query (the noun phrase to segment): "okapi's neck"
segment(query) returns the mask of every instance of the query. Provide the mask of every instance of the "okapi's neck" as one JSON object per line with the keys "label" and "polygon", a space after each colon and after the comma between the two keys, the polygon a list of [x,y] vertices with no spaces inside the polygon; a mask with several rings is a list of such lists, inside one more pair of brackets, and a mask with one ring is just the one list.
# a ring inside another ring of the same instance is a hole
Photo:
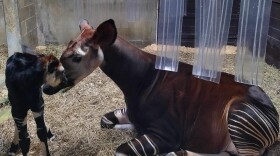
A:
{"label": "okapi's neck", "polygon": [[108,47],[102,48],[104,55],[104,61],[100,67],[102,71],[114,81],[119,87],[125,95],[131,95],[131,96],[139,94],[139,92],[143,90],[143,88],[148,87],[154,78],[156,74],[154,67],[155,57],[154,55],[146,53],[137,48],[126,41],[118,37],[114,43],[114,44]]}

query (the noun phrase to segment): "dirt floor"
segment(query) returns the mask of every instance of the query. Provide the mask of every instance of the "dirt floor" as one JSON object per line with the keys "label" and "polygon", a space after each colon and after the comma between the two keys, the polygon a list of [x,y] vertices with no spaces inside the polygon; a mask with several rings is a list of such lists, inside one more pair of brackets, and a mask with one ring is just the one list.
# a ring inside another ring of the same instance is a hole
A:
{"label": "dirt floor", "polygon": [[[134,137],[135,133],[131,131],[124,131],[100,129],[100,119],[103,114],[116,109],[124,107],[124,102],[123,95],[117,87],[99,68],[69,91],[51,96],[44,95],[45,103],[45,117],[46,121],[56,135],[57,136],[55,140],[49,143],[49,147],[52,155],[57,156],[84,156],[88,155],[101,156],[110,156],[114,154],[116,147]],[[280,71],[268,65],[265,65],[264,83],[263,88],[271,98],[280,113]],[[8,149],[13,136],[13,132],[14,128],[12,119],[9,119],[0,124],[0,156],[5,154]],[[36,128],[35,123],[30,113],[29,112],[28,127],[31,139],[31,155],[37,156],[39,152],[39,140],[36,135]],[[231,73],[233,73],[233,67],[236,48],[228,45],[224,71]],[[194,49],[192,48],[180,47],[180,60],[192,63]],[[62,46],[51,46],[45,47],[43,46],[38,48],[41,52],[48,53],[53,53],[58,56],[63,48]],[[1,61],[5,63],[6,56],[6,48],[2,47],[0,50]],[[279,150],[280,152],[279,145],[271,150],[272,153],[267,154],[270,156],[280,155]],[[151,45],[143,49],[146,51],[153,53],[155,52],[155,45]],[[3,88],[0,93],[0,98],[4,97],[8,94]],[[4,66],[1,62],[1,72],[3,72]],[[2,109],[6,109],[9,106],[2,106]]]}

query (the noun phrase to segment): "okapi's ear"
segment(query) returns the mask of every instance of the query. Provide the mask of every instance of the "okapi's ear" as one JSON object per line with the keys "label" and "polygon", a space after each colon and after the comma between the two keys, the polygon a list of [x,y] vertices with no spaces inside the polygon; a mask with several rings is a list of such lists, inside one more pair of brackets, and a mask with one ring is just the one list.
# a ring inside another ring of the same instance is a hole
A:
{"label": "okapi's ear", "polygon": [[81,31],[85,29],[89,29],[93,28],[90,26],[88,21],[84,19],[80,21],[79,26],[79,27]]}
{"label": "okapi's ear", "polygon": [[97,28],[91,40],[92,41],[96,44],[100,45],[101,46],[108,46],[114,43],[117,37],[117,31],[114,20],[110,19],[100,24]]}
{"label": "okapi's ear", "polygon": [[48,60],[49,60],[47,69],[48,73],[53,73],[56,69],[56,68],[59,64],[58,58],[57,60],[53,55],[50,55]]}

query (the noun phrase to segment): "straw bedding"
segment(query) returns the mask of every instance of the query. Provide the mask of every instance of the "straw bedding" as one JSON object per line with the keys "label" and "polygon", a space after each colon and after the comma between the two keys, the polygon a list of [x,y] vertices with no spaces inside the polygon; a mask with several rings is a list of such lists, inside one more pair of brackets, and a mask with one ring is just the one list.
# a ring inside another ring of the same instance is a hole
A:
{"label": "straw bedding", "polygon": [[[57,137],[53,142],[49,142],[49,147],[52,155],[57,156],[87,156],[85,155],[108,156],[113,155],[116,147],[136,136],[135,133],[131,131],[108,130],[100,128],[100,119],[103,114],[116,109],[124,107],[124,102],[123,95],[117,87],[99,68],[69,91],[51,96],[44,95],[45,103],[45,119],[48,124]],[[263,88],[271,98],[277,108],[278,112],[280,112],[280,71],[266,64],[265,69],[264,81]],[[14,128],[12,119],[10,119],[0,124],[0,155],[3,155],[8,149],[13,136],[13,132]],[[31,113],[29,113],[28,122],[28,128],[31,139],[31,155],[37,156],[40,148],[39,140],[36,135],[36,126]],[[234,59],[236,48],[228,45],[224,66],[224,71],[231,73],[233,72]],[[180,60],[192,63],[191,61],[193,57],[194,48],[180,47]],[[46,53],[53,53],[58,56],[64,47],[62,46],[48,46],[46,47],[40,47],[36,48],[41,52]],[[0,54],[2,62],[5,62],[7,50],[5,47],[1,47]],[[156,47],[155,45],[151,45],[144,48],[144,50],[151,53],[155,53]],[[280,150],[278,145],[277,147],[268,155],[278,155]],[[5,88],[0,91],[0,98],[6,96]],[[3,72],[4,65],[1,63],[1,67],[0,71]],[[2,109],[9,106],[2,106]]]}

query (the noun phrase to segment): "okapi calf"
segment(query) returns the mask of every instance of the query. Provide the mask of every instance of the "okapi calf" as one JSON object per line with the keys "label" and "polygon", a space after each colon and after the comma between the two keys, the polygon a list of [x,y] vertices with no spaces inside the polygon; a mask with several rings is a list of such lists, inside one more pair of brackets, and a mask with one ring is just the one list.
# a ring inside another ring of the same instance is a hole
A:
{"label": "okapi calf", "polygon": [[8,91],[8,97],[11,104],[11,111],[15,124],[15,131],[13,140],[9,151],[9,155],[15,155],[20,148],[22,152],[23,156],[27,156],[29,151],[30,141],[29,135],[27,131],[27,113],[29,109],[32,111],[37,127],[37,134],[42,144],[42,152],[44,156],[50,155],[48,147],[47,140],[52,138],[53,136],[50,130],[46,127],[44,119],[44,101],[42,97],[42,90],[41,86],[45,83],[51,86],[55,87],[65,80],[64,69],[58,59],[52,55],[47,55],[32,53],[16,53],[9,57],[6,64],[6,84]]}
{"label": "okapi calf", "polygon": [[178,72],[170,72],[155,69],[155,55],[150,54],[143,51],[130,44],[125,40],[117,36],[117,31],[113,20],[108,20],[99,25],[97,29],[93,29],[86,21],[80,23],[81,34],[76,38],[71,40],[60,59],[65,69],[65,73],[68,81],[59,87],[53,87],[45,85],[43,90],[45,93],[52,94],[65,87],[77,84],[82,79],[87,76],[98,67],[117,84],[124,94],[126,105],[126,109],[120,109],[104,115],[101,119],[101,127],[110,128],[135,127],[139,135],[138,137],[119,146],[116,151],[116,156],[142,156],[155,155],[163,153],[169,153],[169,155],[178,155],[182,154],[199,155],[203,153],[215,155],[229,155],[229,153],[236,155],[261,155],[265,149],[271,145],[277,140],[279,129],[278,114],[271,101],[261,88],[254,86],[238,83],[234,81],[234,76],[226,73],[222,73],[220,84],[210,82],[199,79],[192,75],[192,66],[184,63],[179,63],[179,67]]}

